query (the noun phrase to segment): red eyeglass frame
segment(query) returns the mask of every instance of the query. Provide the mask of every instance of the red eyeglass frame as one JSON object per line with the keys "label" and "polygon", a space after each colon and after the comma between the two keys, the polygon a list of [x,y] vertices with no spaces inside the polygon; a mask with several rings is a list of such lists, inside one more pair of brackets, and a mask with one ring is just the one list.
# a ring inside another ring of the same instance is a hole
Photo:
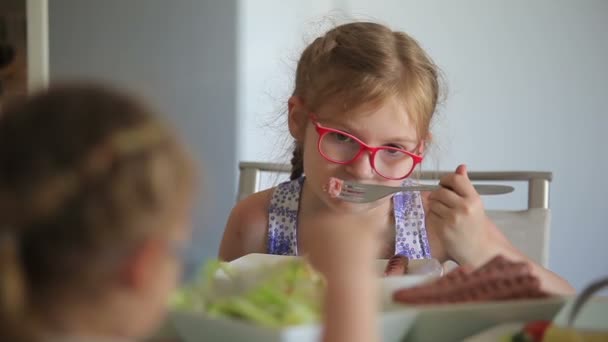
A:
{"label": "red eyeglass frame", "polygon": [[[402,180],[409,177],[418,164],[422,163],[423,157],[403,149],[387,146],[381,146],[379,147],[371,146],[362,141],[358,138],[351,134],[340,130],[322,126],[317,120],[315,115],[311,113],[309,117],[315,128],[319,136],[317,144],[319,153],[327,160],[334,163],[344,165],[350,164],[356,160],[362,155],[364,151],[370,151],[370,165],[375,172],[382,177],[391,180]],[[397,178],[389,177],[385,176],[376,169],[375,162],[375,156],[377,152],[383,150],[387,150],[398,151],[406,154],[414,160],[410,171],[405,176]],[[337,133],[348,137],[359,143],[360,149],[354,157],[348,161],[344,162],[337,161],[328,157],[321,149],[321,142],[323,137],[329,133]]]}

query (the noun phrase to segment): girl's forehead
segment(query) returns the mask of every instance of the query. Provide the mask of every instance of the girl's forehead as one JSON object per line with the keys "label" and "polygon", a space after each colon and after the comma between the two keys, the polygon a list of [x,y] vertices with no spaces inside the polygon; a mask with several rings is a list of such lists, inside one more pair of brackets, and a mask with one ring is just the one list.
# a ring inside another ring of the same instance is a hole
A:
{"label": "girl's forehead", "polygon": [[372,133],[377,136],[387,136],[410,140],[417,140],[417,130],[409,114],[403,101],[393,98],[378,102],[363,104],[352,108],[336,101],[329,102],[319,108],[319,113],[315,113],[323,123],[336,125],[363,133],[368,132]]}
{"label": "girl's forehead", "polygon": [[391,116],[393,123],[396,121],[405,124],[410,124],[410,116],[408,112],[404,101],[394,97],[389,98],[376,101],[357,104],[353,104],[338,100],[332,100],[320,106],[318,113],[319,118],[327,120],[346,121],[352,121],[354,122],[380,116]]}

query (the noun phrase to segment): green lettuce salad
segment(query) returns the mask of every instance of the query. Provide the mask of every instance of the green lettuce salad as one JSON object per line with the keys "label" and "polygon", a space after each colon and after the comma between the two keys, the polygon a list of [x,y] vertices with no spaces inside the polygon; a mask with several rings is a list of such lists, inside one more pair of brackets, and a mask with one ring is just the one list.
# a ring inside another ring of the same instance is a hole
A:
{"label": "green lettuce salad", "polygon": [[209,316],[221,318],[233,318],[240,319],[264,326],[275,328],[296,325],[315,323],[319,321],[321,316],[322,297],[324,290],[324,282],[321,276],[312,269],[307,262],[302,259],[292,259],[273,265],[260,266],[254,273],[238,271],[229,264],[215,260],[207,263],[193,282],[178,291],[172,296],[171,305],[173,309],[178,310],[203,313]]}

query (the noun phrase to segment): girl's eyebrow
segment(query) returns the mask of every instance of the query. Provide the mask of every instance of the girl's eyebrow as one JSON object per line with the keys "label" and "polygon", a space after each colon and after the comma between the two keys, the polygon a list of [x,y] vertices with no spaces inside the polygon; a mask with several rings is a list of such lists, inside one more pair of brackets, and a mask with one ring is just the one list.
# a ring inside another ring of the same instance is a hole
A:
{"label": "girl's eyebrow", "polygon": [[[324,126],[340,130],[350,134],[362,140],[362,136],[358,130],[352,126],[347,123],[339,123],[328,120]],[[419,140],[401,136],[393,137],[386,139],[381,139],[387,143],[408,144],[417,144]]]}
{"label": "girl's eyebrow", "polygon": [[407,144],[405,143],[413,143],[417,144],[419,140],[410,138],[402,137],[392,137],[394,138],[386,139],[386,141],[390,142]]}
{"label": "girl's eyebrow", "polygon": [[365,142],[361,133],[359,130],[347,124],[341,123],[329,122],[328,125],[324,125],[327,127],[339,130],[352,135],[361,140]]}
{"label": "girl's eyebrow", "polygon": [[353,127],[346,123],[342,123],[336,122],[330,119],[320,119],[319,122],[322,126],[329,128],[340,130],[358,137],[357,133],[358,135],[357,129],[354,129]]}

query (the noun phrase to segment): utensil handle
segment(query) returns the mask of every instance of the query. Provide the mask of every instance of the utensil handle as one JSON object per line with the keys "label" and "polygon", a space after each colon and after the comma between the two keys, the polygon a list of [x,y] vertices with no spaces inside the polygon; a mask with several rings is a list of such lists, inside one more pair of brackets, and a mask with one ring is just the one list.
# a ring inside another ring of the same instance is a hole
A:
{"label": "utensil handle", "polygon": [[[484,184],[475,184],[474,187],[477,192],[481,195],[494,195],[507,194],[513,192],[514,188],[511,186],[504,185]],[[417,185],[415,186],[408,186],[400,188],[404,191],[433,191],[442,187],[439,185]]]}

